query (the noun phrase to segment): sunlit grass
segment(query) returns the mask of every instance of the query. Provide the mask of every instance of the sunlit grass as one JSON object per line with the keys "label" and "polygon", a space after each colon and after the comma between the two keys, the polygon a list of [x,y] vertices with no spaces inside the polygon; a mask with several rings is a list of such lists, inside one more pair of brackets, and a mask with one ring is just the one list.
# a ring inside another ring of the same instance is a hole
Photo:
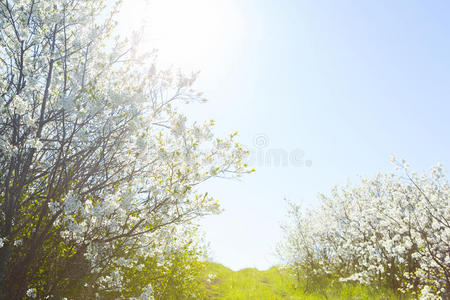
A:
{"label": "sunlit grass", "polygon": [[287,299],[372,299],[395,299],[395,296],[387,292],[378,291],[361,285],[345,284],[339,284],[339,287],[331,286],[322,291],[305,292],[301,283],[299,284],[293,276],[289,275],[288,271],[280,268],[274,267],[264,271],[260,271],[253,268],[249,268],[238,271],[233,271],[219,264],[213,263],[208,263],[207,266],[209,274],[213,274],[213,278],[208,285],[208,299],[227,299],[231,300],[248,299]]}

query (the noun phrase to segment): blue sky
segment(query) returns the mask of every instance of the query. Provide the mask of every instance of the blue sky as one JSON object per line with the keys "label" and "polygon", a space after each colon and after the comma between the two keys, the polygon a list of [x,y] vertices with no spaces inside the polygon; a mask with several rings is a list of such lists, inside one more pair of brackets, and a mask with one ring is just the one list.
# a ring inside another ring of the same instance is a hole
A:
{"label": "blue sky", "polygon": [[[448,169],[450,144],[448,136],[450,104],[450,1],[313,1],[209,0],[207,8],[198,1],[195,13],[185,12],[185,23],[195,19],[198,25],[193,32],[180,32],[195,42],[176,46],[169,35],[150,39],[150,44],[160,49],[160,57],[186,69],[202,70],[196,88],[204,92],[209,101],[205,104],[193,104],[187,111],[192,119],[216,119],[218,136],[238,129],[241,142],[252,150],[252,163],[258,171],[239,180],[213,180],[202,187],[220,200],[225,211],[222,215],[206,218],[202,223],[214,259],[234,269],[249,267],[266,268],[279,261],[272,253],[281,236],[280,224],[285,218],[285,198],[311,206],[317,205],[317,193],[326,193],[332,186],[345,184],[349,180],[356,184],[361,176],[373,176],[379,171],[394,170],[389,160],[392,154],[407,160],[414,171],[423,171],[440,161]],[[311,162],[311,166],[289,163],[285,166],[260,162],[269,153],[288,154]],[[216,19],[225,24],[217,33],[208,23]],[[153,24],[151,29],[158,30],[158,24]],[[153,13],[165,15],[156,8]],[[210,30],[202,35],[202,27]],[[165,49],[173,55],[164,56]],[[262,139],[263,145],[254,145]]]}

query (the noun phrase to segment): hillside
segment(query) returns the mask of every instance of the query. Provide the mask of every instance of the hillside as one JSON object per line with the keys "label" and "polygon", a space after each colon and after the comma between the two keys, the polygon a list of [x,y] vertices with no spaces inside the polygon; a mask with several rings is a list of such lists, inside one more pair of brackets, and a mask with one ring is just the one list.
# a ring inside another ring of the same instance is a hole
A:
{"label": "hillside", "polygon": [[272,300],[281,299],[380,299],[392,299],[392,297],[365,287],[359,285],[341,284],[339,289],[329,288],[322,292],[318,291],[310,293],[305,293],[301,285],[297,284],[295,278],[289,275],[287,271],[276,267],[273,267],[268,270],[260,271],[254,268],[248,268],[237,271],[234,271],[220,264],[214,263],[207,263],[208,272],[210,274],[207,286],[208,290],[208,299],[227,299],[231,300],[248,299],[268,299]]}

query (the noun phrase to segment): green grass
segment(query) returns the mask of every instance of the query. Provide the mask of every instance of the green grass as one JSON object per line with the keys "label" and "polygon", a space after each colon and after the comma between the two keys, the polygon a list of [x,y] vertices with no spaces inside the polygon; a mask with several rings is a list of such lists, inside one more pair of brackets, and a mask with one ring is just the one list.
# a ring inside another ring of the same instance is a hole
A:
{"label": "green grass", "polygon": [[208,273],[213,274],[215,278],[208,284],[208,299],[227,299],[231,300],[250,299],[264,300],[267,299],[273,300],[282,299],[374,299],[394,299],[396,298],[388,293],[383,293],[370,288],[359,285],[347,284],[339,284],[338,288],[331,286],[322,291],[307,293],[286,270],[273,267],[268,270],[262,271],[252,268],[243,269],[238,271],[233,271],[219,264],[213,263],[207,263]]}

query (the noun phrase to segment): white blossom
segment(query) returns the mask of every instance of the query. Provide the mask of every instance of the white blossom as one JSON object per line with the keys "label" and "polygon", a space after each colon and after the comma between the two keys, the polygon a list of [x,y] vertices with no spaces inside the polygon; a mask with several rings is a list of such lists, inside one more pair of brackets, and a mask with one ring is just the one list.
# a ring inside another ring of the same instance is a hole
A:
{"label": "white blossom", "polygon": [[31,298],[35,299],[37,295],[37,292],[36,288],[30,288],[26,291],[26,295]]}

